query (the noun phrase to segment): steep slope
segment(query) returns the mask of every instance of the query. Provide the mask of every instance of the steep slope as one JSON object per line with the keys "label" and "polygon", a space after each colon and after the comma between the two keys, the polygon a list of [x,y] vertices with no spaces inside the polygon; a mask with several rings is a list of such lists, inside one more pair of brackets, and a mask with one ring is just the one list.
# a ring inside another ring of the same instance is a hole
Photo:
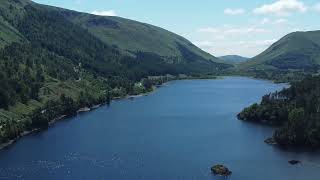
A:
{"label": "steep slope", "polygon": [[287,35],[272,45],[266,50],[257,56],[253,58],[249,61],[244,63],[240,66],[243,69],[268,70],[294,70],[315,71],[319,69],[320,61],[320,31],[311,31],[309,32],[295,32]]}
{"label": "steep slope", "polygon": [[23,37],[18,31],[14,28],[6,21],[0,15],[0,48],[2,48],[14,42],[22,42],[24,38]]}
{"label": "steep slope", "polygon": [[[66,56],[76,62],[80,62],[95,71],[109,75],[122,68],[128,70],[143,71],[144,76],[152,71],[154,75],[159,74],[200,73],[207,72],[211,72],[230,67],[231,66],[213,61],[218,59],[201,50],[185,39],[170,32],[154,26],[138,22],[115,17],[102,17],[49,6],[40,5],[27,0],[4,0],[0,6],[2,16],[23,35],[26,39],[34,44],[36,43],[62,56]],[[135,74],[137,73],[125,72],[123,74]],[[84,58],[79,58],[79,54],[86,57]],[[84,46],[82,48],[74,46]],[[108,61],[113,58],[113,62]],[[88,53],[91,57],[87,57]]]}
{"label": "steep slope", "polygon": [[[106,18],[33,3],[28,0],[0,0],[0,7],[0,139],[0,143],[19,137],[23,131],[41,127],[48,127],[49,121],[64,115],[75,114],[77,109],[91,106],[95,104],[107,102],[113,98],[150,91],[153,85],[166,81],[173,77],[166,74],[177,75],[181,74],[192,75],[216,74],[222,69],[230,67],[230,65],[214,62],[214,57],[200,50],[184,39],[165,30],[149,25],[119,18],[111,18],[122,26],[118,33],[109,30],[116,35],[101,36],[79,22],[83,17],[88,19],[88,23],[94,26],[102,22],[91,19]],[[110,26],[109,20],[102,20],[104,25],[102,29],[105,34]],[[172,43],[166,47],[164,42],[157,44],[158,40],[166,37]],[[136,50],[120,46],[126,43],[137,45]],[[126,33],[139,35],[139,39],[129,39]],[[143,30],[142,26],[146,26],[148,30],[157,32],[150,35]],[[120,42],[119,47],[112,42]],[[159,47],[159,54],[155,49]],[[149,78],[149,76],[156,76],[156,78]]]}
{"label": "steep slope", "polygon": [[198,58],[193,60],[216,60],[218,59],[200,49],[184,38],[173,33],[158,27],[147,24],[118,17],[104,17],[61,10],[64,15],[73,22],[80,25],[86,29],[104,42],[108,44],[133,53],[140,52],[144,52],[153,53],[166,58],[170,61],[176,62],[183,61],[183,51],[188,51],[196,55]]}
{"label": "steep slope", "polygon": [[221,59],[226,62],[228,63],[239,64],[245,62],[249,60],[249,58],[244,57],[236,55],[225,55],[227,56],[222,56],[218,58]]}

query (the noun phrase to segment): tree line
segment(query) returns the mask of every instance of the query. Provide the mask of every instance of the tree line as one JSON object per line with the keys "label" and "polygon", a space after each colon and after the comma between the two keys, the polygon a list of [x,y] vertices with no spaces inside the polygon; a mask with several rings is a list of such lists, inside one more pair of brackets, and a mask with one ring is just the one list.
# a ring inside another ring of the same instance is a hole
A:
{"label": "tree line", "polygon": [[301,81],[292,83],[290,88],[284,89],[281,91],[263,96],[262,100],[260,104],[255,104],[243,110],[238,116],[239,119],[244,120],[265,123],[280,126],[280,128],[276,130],[273,136],[276,141],[281,145],[286,146],[291,146],[320,148],[320,76],[309,76]]}

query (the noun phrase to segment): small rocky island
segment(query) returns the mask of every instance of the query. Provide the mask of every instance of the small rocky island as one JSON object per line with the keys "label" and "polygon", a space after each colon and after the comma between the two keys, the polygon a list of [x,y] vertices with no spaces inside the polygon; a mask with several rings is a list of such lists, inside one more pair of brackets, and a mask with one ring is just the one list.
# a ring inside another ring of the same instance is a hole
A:
{"label": "small rocky island", "polygon": [[277,145],[277,143],[275,139],[273,138],[269,138],[264,141],[264,142],[270,145]]}
{"label": "small rocky island", "polygon": [[231,171],[226,167],[222,165],[218,164],[220,165],[215,165],[212,167],[211,168],[212,173],[215,175],[226,176],[230,176],[232,173],[232,171]]}
{"label": "small rocky island", "polygon": [[287,162],[292,165],[296,165],[301,164],[301,161],[295,160],[291,160]]}

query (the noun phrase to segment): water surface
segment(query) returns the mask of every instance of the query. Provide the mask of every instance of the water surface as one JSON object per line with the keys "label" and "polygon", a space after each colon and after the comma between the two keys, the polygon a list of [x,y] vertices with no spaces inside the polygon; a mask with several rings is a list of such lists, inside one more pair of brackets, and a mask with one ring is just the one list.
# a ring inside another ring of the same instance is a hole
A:
{"label": "water surface", "polygon": [[[213,176],[210,172],[210,167],[215,164],[220,163],[227,165],[234,173],[229,179],[236,180],[314,180],[320,178],[320,153],[310,153],[285,152],[264,143],[264,139],[271,136],[273,128],[243,122],[236,120],[236,114],[245,107],[260,100],[261,96],[267,93],[282,89],[286,85],[273,83],[266,81],[235,77],[229,77],[224,79],[214,80],[192,80],[171,82],[149,95],[144,97],[114,101],[110,107],[106,106],[98,109],[58,123],[46,131],[23,138],[8,149],[0,151],[0,179],[53,180],[67,179],[74,180],[193,180],[207,180],[224,179],[223,177]],[[292,159],[298,159],[305,163],[301,166],[290,166],[287,161]]]}

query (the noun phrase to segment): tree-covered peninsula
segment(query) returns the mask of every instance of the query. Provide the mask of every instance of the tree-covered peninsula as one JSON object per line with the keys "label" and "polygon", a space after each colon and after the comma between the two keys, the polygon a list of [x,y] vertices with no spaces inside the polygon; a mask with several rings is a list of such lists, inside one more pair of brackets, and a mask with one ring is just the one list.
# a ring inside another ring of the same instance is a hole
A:
{"label": "tree-covered peninsula", "polygon": [[238,118],[242,120],[262,123],[279,126],[279,128],[274,133],[273,138],[279,145],[286,146],[304,147],[319,148],[320,146],[320,76],[316,76],[314,77],[310,76],[299,82],[292,83],[290,87],[279,92],[277,92],[263,96],[262,100],[260,104],[255,104],[245,109],[240,113],[238,114]]}

